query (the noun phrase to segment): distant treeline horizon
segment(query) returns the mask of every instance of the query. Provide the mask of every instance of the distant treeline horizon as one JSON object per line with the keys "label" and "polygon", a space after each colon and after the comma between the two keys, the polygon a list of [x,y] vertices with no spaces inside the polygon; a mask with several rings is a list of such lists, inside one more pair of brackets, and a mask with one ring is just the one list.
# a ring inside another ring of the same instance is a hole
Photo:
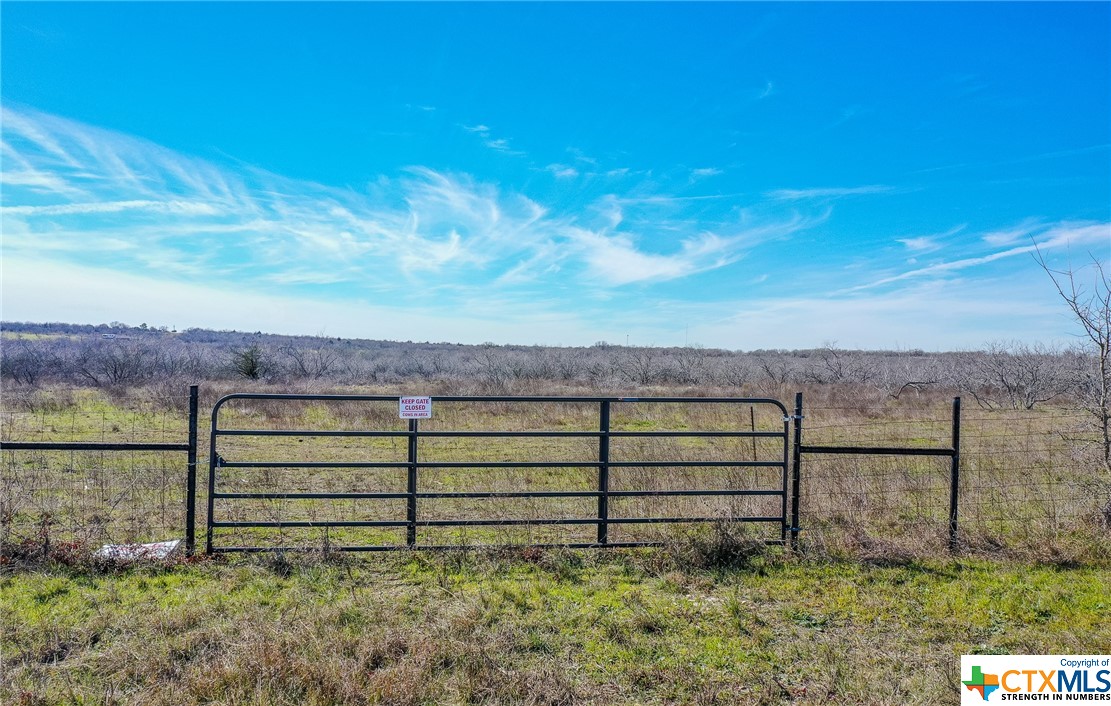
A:
{"label": "distant treeline horizon", "polygon": [[153,385],[171,387],[201,382],[246,380],[290,387],[301,384],[343,387],[428,383],[469,394],[525,394],[575,388],[608,394],[656,387],[682,390],[684,394],[760,394],[790,386],[849,386],[896,398],[906,393],[967,394],[984,408],[1028,409],[1049,401],[1066,402],[1087,399],[1095,370],[1093,356],[1079,347],[1059,348],[1013,341],[989,343],[982,350],[949,352],[848,350],[831,343],[817,349],[732,351],[695,346],[675,347],[627,346],[600,341],[590,346],[560,346],[439,343],[273,334],[191,328],[180,331],[144,325],[1,322],[0,379],[9,389],[61,384],[114,390]]}
{"label": "distant treeline horizon", "polygon": [[[833,347],[839,347],[837,341],[823,342],[823,345],[811,348],[770,348],[734,349],[706,346],[697,342],[681,345],[665,345],[624,343],[602,340],[589,344],[550,344],[517,342],[507,343],[490,342],[470,343],[447,341],[385,339],[330,335],[324,332],[316,334],[297,334],[198,327],[186,327],[178,330],[176,326],[139,324],[133,325],[117,321],[95,324],[51,322],[0,321],[0,332],[15,334],[56,335],[79,335],[102,334],[132,336],[168,334],[187,341],[209,343],[226,342],[248,336],[259,340],[268,339],[275,343],[316,340],[376,345],[470,347],[499,347],[511,349],[529,349],[540,348],[563,349],[617,348],[669,350],[691,348],[725,353],[754,355],[765,354],[783,354],[805,356]],[[848,352],[901,356],[942,355],[983,349],[928,350],[913,347],[909,348],[840,348]],[[991,344],[983,343],[985,348]]]}

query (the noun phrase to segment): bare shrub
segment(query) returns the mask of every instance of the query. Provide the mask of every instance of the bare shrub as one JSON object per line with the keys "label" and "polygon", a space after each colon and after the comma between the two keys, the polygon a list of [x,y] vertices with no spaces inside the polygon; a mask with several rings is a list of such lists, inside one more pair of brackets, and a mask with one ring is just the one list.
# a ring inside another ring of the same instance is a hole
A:
{"label": "bare shrub", "polygon": [[48,347],[38,342],[19,340],[13,343],[4,343],[3,348],[3,354],[0,358],[0,378],[9,379],[21,385],[33,386],[39,383],[57,367],[57,360]]}
{"label": "bare shrub", "polygon": [[98,387],[132,385],[151,379],[157,368],[157,347],[145,341],[93,341],[87,343],[80,348],[73,362],[75,372]]}
{"label": "bare shrub", "polygon": [[1061,364],[1061,352],[1040,344],[1030,345],[1014,341],[1010,342],[993,342],[983,351],[965,352],[957,356],[956,386],[973,397],[980,406],[986,409],[1032,409],[1038,404],[1050,401],[1067,392],[1070,386]]}

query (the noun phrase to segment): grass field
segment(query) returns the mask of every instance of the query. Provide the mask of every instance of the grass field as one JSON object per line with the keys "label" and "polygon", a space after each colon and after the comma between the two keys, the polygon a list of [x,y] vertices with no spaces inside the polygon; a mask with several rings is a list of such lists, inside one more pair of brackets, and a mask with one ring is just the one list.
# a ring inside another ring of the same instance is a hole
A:
{"label": "grass field", "polygon": [[2,703],[488,704],[944,704],[958,701],[959,654],[1111,653],[1107,567],[1061,568],[980,559],[930,560],[893,567],[759,555],[729,563],[709,545],[687,540],[669,549],[603,552],[540,552],[391,555],[330,561],[248,557],[225,562],[102,573],[58,565],[8,574],[1,579],[4,665]]}
{"label": "grass field", "polygon": [[[1029,413],[966,411],[962,484],[962,552],[946,553],[948,468],[938,459],[814,459],[803,467],[803,551],[794,555],[758,544],[743,526],[666,526],[662,548],[624,551],[513,550],[339,555],[323,553],[319,529],[302,536],[309,553],[229,557],[126,568],[91,560],[88,551],[102,542],[162,540],[182,535],[184,454],[4,452],[0,488],[3,551],[0,567],[0,703],[455,704],[744,704],[748,703],[935,704],[958,701],[959,655],[974,653],[1111,653],[1111,557],[1099,510],[1103,489],[1084,470],[1076,415],[1048,407]],[[144,389],[115,396],[96,391],[63,389],[5,398],[0,435],[9,440],[183,441],[184,415]],[[807,414],[808,443],[940,446],[949,442],[948,404],[944,398],[894,402],[875,397],[844,406],[816,393]],[[391,410],[261,403],[230,409],[226,426],[294,429],[401,428]],[[592,430],[596,416],[572,405],[541,405],[522,415],[487,405],[442,408],[438,428]],[[285,436],[278,443],[232,437],[227,457],[335,460],[404,455],[395,438],[333,444]],[[775,428],[782,420],[752,412],[727,420],[665,407],[628,407],[613,420],[618,429]],[[465,473],[444,469],[421,480],[438,488],[587,488],[594,480],[580,471]],[[307,474],[279,468],[252,477],[230,468],[221,482],[251,487],[346,488],[391,488],[398,478],[326,468]],[[618,449],[629,458],[751,458],[779,452],[744,439],[718,442],[681,439]],[[540,452],[517,441],[479,444],[444,438],[423,459],[526,460]],[[430,502],[425,512],[536,516],[577,509],[545,504],[438,507]],[[614,482],[661,487],[700,480],[677,468],[662,474],[635,468]],[[379,513],[383,510],[285,500],[280,517],[333,513]],[[563,439],[543,453],[594,459],[594,438]],[[691,506],[685,501],[635,508],[643,512],[718,512],[723,506]],[[716,478],[727,485],[772,482],[735,467]],[[520,536],[478,528],[468,542],[520,541]],[[264,504],[219,512],[275,512]],[[219,393],[208,390],[203,412]]]}

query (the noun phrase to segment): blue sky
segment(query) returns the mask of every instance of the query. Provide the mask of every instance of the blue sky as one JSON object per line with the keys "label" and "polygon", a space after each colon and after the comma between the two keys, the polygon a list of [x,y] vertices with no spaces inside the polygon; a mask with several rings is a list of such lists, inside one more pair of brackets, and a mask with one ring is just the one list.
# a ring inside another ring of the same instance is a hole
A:
{"label": "blue sky", "polygon": [[814,347],[831,341],[845,347],[956,349],[1002,339],[1065,342],[1076,329],[1030,252],[1036,242],[1055,267],[1111,260],[1111,3],[551,3],[277,3],[2,3],[2,263],[3,319],[190,326],[407,340],[587,345],[600,340],[646,345],[702,345],[735,349]]}

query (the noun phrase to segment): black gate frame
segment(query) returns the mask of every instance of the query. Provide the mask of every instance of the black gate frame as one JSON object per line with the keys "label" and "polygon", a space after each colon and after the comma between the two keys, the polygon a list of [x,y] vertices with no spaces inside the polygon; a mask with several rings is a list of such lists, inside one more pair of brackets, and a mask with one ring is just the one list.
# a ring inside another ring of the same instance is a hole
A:
{"label": "black gate frame", "polygon": [[[410,419],[408,431],[360,430],[274,430],[222,429],[219,425],[219,410],[231,400],[283,400],[353,402],[398,402],[398,395],[338,395],[234,393],[220,398],[212,409],[206,528],[206,553],[291,550],[296,548],[247,546],[215,547],[213,541],[214,529],[237,527],[406,527],[406,544],[332,547],[344,551],[383,551],[413,549],[465,549],[456,545],[418,545],[417,528],[436,526],[547,525],[597,525],[597,541],[590,543],[518,544],[511,546],[583,548],[656,546],[660,542],[612,542],[609,537],[610,524],[739,522],[780,523],[780,538],[768,543],[780,544],[797,542],[797,522],[788,523],[788,496],[792,486],[789,477],[789,424],[792,419],[783,403],[771,398],[488,396],[437,396],[434,402],[574,403],[598,404],[599,410],[598,431],[420,431],[418,420]],[[234,467],[337,468],[406,468],[407,488],[405,493],[256,493],[220,492],[217,488],[217,469]],[[402,437],[408,439],[408,459],[404,462],[230,462],[218,454],[218,439],[227,436],[374,437]],[[610,414],[613,403],[650,403],[772,405],[782,413],[783,431],[611,431]],[[420,437],[479,437],[500,438],[523,437],[597,437],[599,444],[597,462],[420,462],[418,454]],[[580,491],[418,493],[418,472],[420,467],[479,468],[540,468],[597,467],[598,490]],[[216,499],[407,499],[406,520],[253,522],[215,520]],[[611,437],[723,437],[778,438],[782,440],[782,459],[774,461],[612,461],[609,456]],[[620,467],[780,467],[782,480],[779,489],[653,490],[614,491],[609,488],[609,470]],[[472,498],[589,497],[598,497],[597,518],[549,519],[418,520],[418,501],[423,498]],[[782,499],[779,516],[731,517],[678,517],[610,518],[608,501],[613,496],[668,496],[777,495]],[[797,508],[798,500],[794,496],[791,505]],[[797,493],[797,466],[794,488]]]}

